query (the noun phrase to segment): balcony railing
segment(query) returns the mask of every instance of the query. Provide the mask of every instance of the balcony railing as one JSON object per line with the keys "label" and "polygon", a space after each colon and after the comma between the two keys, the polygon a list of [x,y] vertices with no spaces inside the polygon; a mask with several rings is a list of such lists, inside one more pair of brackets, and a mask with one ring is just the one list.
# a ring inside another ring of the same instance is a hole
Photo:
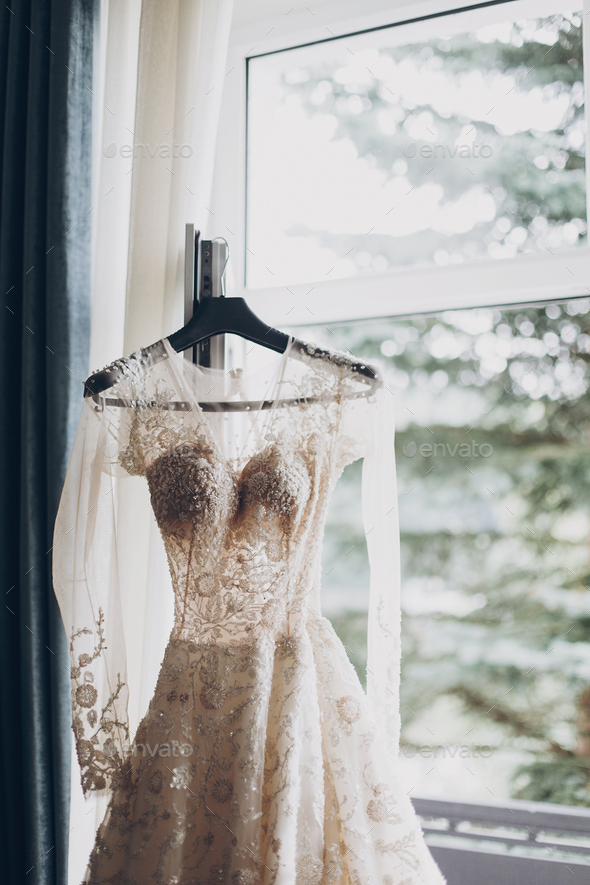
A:
{"label": "balcony railing", "polygon": [[590,885],[590,809],[540,803],[511,800],[505,803],[476,804],[430,799],[413,798],[413,805],[421,819],[427,842],[449,885]]}

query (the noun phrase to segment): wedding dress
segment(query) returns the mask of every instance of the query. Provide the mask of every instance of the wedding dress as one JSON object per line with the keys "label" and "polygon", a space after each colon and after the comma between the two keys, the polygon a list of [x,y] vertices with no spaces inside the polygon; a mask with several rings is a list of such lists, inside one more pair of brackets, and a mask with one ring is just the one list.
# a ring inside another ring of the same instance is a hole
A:
{"label": "wedding dress", "polygon": [[[444,881],[427,848],[410,800],[398,783],[400,615],[398,530],[394,456],[393,396],[378,376],[373,390],[348,357],[290,338],[287,350],[253,372],[196,367],[174,351],[166,338],[113,364],[119,378],[107,392],[85,399],[55,526],[54,583],[71,650],[73,725],[84,790],[110,796],[90,859],[84,882],[125,885],[440,885]],[[129,732],[129,695],[117,547],[116,491],[127,475],[145,477],[168,559],[175,597],[175,618],[152,700],[134,737]],[[341,643],[320,610],[322,534],[331,493],[345,465],[364,456],[362,506],[371,572],[366,695]],[[214,407],[241,400],[252,403],[246,410]]]}

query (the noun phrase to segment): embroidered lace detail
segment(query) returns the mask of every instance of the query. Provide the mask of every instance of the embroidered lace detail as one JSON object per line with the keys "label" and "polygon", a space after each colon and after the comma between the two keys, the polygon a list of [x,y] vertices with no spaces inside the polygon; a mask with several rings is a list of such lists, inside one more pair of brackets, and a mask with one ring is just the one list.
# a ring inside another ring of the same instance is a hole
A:
{"label": "embroidered lace detail", "polygon": [[221,441],[211,432],[209,421],[196,405],[188,415],[164,407],[175,397],[168,381],[145,373],[143,351],[117,363],[126,385],[119,380],[114,393],[125,387],[125,398],[134,404],[121,430],[118,463],[131,475],[146,475],[154,513],[164,541],[175,591],[175,637],[236,646],[267,631],[285,628],[286,619],[302,585],[309,587],[313,569],[319,566],[317,555],[305,563],[303,540],[311,528],[304,518],[308,505],[320,521],[324,517],[331,488],[335,433],[341,421],[342,403],[360,385],[346,372],[353,363],[348,357],[337,355],[332,363],[324,351],[320,362],[315,359],[316,348],[308,344],[301,359],[315,368],[290,384],[286,395],[302,401],[298,407],[275,410],[258,440],[259,449],[241,459],[224,457]]}
{"label": "embroidered lace detail", "polygon": [[[129,741],[129,730],[126,722],[119,719],[117,711],[117,702],[125,685],[117,673],[117,681],[102,707],[99,703],[99,694],[94,684],[96,677],[92,667],[104,651],[103,611],[99,609],[95,634],[90,628],[80,628],[72,634],[70,642],[71,661],[78,664],[71,667],[73,726],[84,791],[105,789],[108,780],[113,781],[118,778],[123,760],[112,737],[117,734],[119,747]],[[89,651],[79,652],[80,639],[91,635],[95,644]]]}
{"label": "embroidered lace detail", "polygon": [[[119,881],[139,885],[149,877],[158,885],[169,885],[171,870],[183,870],[179,883],[295,883],[299,885],[387,883],[377,870],[393,870],[390,882],[441,883],[422,840],[411,806],[380,753],[375,729],[356,675],[328,624],[321,619],[309,624],[309,630],[233,648],[170,640],[154,696],[127,756],[125,780],[112,797],[93,850],[86,881],[95,885]],[[347,751],[353,753],[355,770],[346,766]],[[375,779],[373,770],[378,759],[383,780]]]}

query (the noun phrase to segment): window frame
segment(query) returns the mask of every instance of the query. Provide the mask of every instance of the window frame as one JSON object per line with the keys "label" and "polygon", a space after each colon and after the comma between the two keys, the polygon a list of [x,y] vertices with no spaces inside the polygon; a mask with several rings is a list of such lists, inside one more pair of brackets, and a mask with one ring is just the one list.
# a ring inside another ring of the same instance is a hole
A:
{"label": "window frame", "polygon": [[[248,58],[389,25],[398,25],[483,7],[509,5],[516,0],[495,0],[476,4],[453,0],[422,0],[418,3],[387,8],[382,0],[364,0],[365,13],[358,15],[358,0],[345,0],[337,5],[324,4],[312,10],[292,7],[278,16],[267,0],[257,6],[258,19],[232,29],[219,126],[212,202],[216,233],[226,237],[230,246],[230,292],[246,297],[256,312],[277,327],[369,320],[438,312],[443,310],[493,306],[507,307],[586,297],[590,294],[590,245],[554,253],[525,254],[508,259],[481,259],[443,267],[406,266],[364,276],[301,284],[252,288],[245,286],[247,180],[246,175]],[[590,18],[583,37],[585,93],[590,96]],[[590,198],[590,162],[586,163],[587,206]],[[583,0],[583,15],[590,13],[590,0]],[[563,1],[564,11],[572,5]]]}

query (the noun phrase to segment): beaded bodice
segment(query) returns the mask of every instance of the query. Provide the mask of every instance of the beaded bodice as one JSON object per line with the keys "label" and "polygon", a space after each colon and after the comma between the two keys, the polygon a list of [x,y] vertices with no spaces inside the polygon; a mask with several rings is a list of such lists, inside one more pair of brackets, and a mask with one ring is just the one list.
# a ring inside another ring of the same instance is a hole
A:
{"label": "beaded bodice", "polygon": [[[117,457],[126,473],[146,475],[152,506],[166,548],[175,596],[175,638],[235,646],[271,630],[285,631],[310,611],[319,614],[319,577],[322,531],[331,490],[346,458],[341,445],[336,451],[337,431],[345,398],[357,392],[361,384],[345,374],[345,364],[331,367],[316,358],[313,373],[309,373],[310,355],[294,379],[284,371],[287,357],[283,355],[274,375],[262,385],[271,399],[279,387],[281,400],[296,401],[286,406],[277,405],[256,414],[231,415],[231,422],[223,412],[203,411],[192,398],[192,410],[179,411],[161,407],[170,395],[170,384],[159,384],[157,365],[152,371],[149,390],[139,390],[131,372],[133,409],[125,430],[127,435]],[[224,374],[184,365],[176,354],[172,356],[180,370],[190,373],[184,396],[222,397]],[[242,451],[231,456],[231,446]]]}

